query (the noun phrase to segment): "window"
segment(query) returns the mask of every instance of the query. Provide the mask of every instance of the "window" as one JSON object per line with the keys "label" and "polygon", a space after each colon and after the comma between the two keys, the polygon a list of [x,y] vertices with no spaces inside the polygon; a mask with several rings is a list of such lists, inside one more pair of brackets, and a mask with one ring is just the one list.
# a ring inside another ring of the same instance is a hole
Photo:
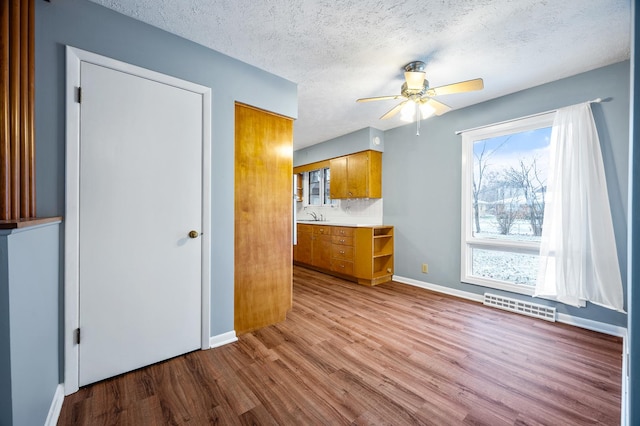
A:
{"label": "window", "polygon": [[462,162],[462,224],[461,281],[526,294],[533,294],[538,270],[540,237],[542,232],[549,154],[549,144],[554,113],[550,113],[464,132],[462,136],[463,149]]}
{"label": "window", "polygon": [[322,169],[314,170],[304,173],[304,179],[306,183],[306,203],[309,205],[313,205],[318,206],[335,204],[335,200],[331,200],[330,195],[330,168],[327,167]]}

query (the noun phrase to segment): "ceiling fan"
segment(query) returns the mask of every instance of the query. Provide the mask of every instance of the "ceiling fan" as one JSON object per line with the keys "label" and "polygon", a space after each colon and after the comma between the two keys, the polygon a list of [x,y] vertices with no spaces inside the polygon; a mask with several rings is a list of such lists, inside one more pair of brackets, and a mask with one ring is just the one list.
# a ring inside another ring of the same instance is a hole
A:
{"label": "ceiling fan", "polygon": [[425,63],[421,61],[415,61],[406,65],[404,68],[405,81],[401,87],[401,94],[397,95],[384,96],[364,98],[357,99],[357,102],[366,102],[383,100],[400,99],[405,99],[380,117],[382,119],[387,119],[402,111],[402,118],[407,121],[419,121],[434,114],[439,116],[451,110],[451,107],[432,98],[437,96],[479,90],[483,89],[483,81],[481,78],[430,88],[428,82],[425,77]]}

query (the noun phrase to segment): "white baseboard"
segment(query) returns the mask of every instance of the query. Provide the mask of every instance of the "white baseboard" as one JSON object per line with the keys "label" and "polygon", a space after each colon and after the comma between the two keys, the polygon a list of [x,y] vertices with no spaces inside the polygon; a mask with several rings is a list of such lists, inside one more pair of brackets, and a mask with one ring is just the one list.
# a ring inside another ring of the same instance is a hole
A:
{"label": "white baseboard", "polygon": [[64,384],[58,384],[56,388],[46,420],[44,424],[46,426],[56,426],[59,418],[64,399]]}
{"label": "white baseboard", "polygon": [[459,290],[444,286],[434,284],[400,276],[394,275],[393,278],[394,281],[414,286],[457,297],[464,299],[482,303],[483,301],[483,295]]}
{"label": "white baseboard", "polygon": [[557,321],[563,323],[606,334],[619,337],[625,337],[627,332],[626,328],[596,321],[573,316],[562,313],[557,313]]}
{"label": "white baseboard", "polygon": [[229,332],[210,337],[210,348],[213,348],[225,345],[231,343],[235,342],[239,339],[237,339],[235,331],[231,331]]}
{"label": "white baseboard", "polygon": [[[568,314],[561,313],[557,313],[556,320],[559,322],[610,335],[621,337],[625,337],[627,332],[626,328],[596,321],[573,316]],[[483,301],[483,295],[450,288],[445,286],[438,285],[400,276],[394,275],[392,280],[402,283],[465,299],[482,303]]]}

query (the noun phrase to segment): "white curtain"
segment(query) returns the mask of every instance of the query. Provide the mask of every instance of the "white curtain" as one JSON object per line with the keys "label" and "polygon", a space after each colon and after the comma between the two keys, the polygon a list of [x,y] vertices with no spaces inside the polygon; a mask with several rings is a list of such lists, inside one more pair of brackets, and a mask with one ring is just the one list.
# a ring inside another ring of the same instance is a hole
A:
{"label": "white curtain", "polygon": [[623,291],[599,139],[589,102],[564,108],[557,111],[552,129],[550,145],[550,163],[540,253],[540,265],[535,292],[535,296],[551,297],[566,304],[580,306],[587,301],[612,309],[623,312]]}

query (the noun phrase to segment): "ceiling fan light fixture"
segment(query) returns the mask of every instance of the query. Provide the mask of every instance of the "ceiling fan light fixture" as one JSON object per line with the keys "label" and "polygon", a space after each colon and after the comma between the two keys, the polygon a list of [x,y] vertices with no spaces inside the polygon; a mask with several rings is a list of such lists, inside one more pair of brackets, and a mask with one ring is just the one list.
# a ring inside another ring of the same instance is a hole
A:
{"label": "ceiling fan light fixture", "polygon": [[432,106],[427,103],[421,103],[419,106],[420,111],[422,119],[425,119],[433,115],[436,111]]}
{"label": "ceiling fan light fixture", "polygon": [[425,79],[425,72],[407,71],[404,73],[407,86],[408,90],[418,91],[422,90]]}
{"label": "ceiling fan light fixture", "polygon": [[407,122],[411,122],[415,120],[416,116],[416,109],[417,107],[415,102],[411,99],[409,99],[402,108],[400,112],[400,120]]}

